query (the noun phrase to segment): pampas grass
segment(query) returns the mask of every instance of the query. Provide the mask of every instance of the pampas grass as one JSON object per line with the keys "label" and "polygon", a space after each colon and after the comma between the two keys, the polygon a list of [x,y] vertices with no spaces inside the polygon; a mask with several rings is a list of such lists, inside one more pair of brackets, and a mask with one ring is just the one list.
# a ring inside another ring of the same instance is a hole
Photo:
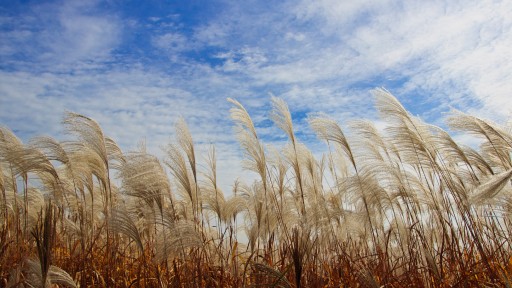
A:
{"label": "pampas grass", "polygon": [[281,147],[267,146],[259,135],[249,113],[239,101],[229,99],[237,139],[244,154],[243,167],[258,176],[251,184],[238,179],[233,185],[233,193],[226,193],[218,186],[217,153],[213,145],[206,156],[198,154],[184,118],[176,122],[176,139],[165,147],[166,157],[160,159],[148,153],[143,146],[137,151],[123,152],[93,119],[69,111],[62,122],[73,139],[61,141],[48,137],[36,137],[25,144],[8,128],[0,127],[0,287],[395,287],[510,286],[512,282],[512,181],[512,137],[510,128],[457,111],[452,112],[446,123],[451,129],[481,138],[480,148],[468,147],[456,142],[448,132],[412,116],[388,90],[373,90],[377,111],[387,127],[381,131],[366,119],[341,124],[326,115],[316,114],[308,118],[309,126],[326,146],[326,152],[317,158],[295,134],[293,120],[288,105],[281,99],[272,97],[270,118],[285,134],[289,142]]}

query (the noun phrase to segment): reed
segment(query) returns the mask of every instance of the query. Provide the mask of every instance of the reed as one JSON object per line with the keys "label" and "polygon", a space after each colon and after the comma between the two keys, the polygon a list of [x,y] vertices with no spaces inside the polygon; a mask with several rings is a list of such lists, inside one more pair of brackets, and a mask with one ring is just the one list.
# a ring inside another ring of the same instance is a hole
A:
{"label": "reed", "polygon": [[68,112],[62,122],[73,139],[63,142],[49,137],[36,137],[25,144],[5,126],[0,129],[0,287],[393,287],[512,286],[512,158],[512,127],[504,126],[454,110],[446,123],[451,129],[481,138],[479,150],[459,144],[446,131],[413,117],[386,89],[373,90],[377,111],[387,127],[380,131],[367,119],[342,124],[320,113],[307,118],[311,128],[326,145],[326,152],[318,159],[297,136],[288,106],[281,98],[272,98],[271,119],[285,134],[289,142],[279,148],[265,144],[247,110],[237,100],[229,99],[237,139],[244,154],[243,167],[258,176],[251,184],[238,180],[233,185],[233,193],[226,193],[218,186],[216,149],[213,145],[205,157],[196,154],[193,138],[183,118],[177,122],[175,142],[166,145],[166,157],[162,160],[148,153],[143,145],[137,151],[123,152],[113,140],[104,134],[97,122],[83,115]]}

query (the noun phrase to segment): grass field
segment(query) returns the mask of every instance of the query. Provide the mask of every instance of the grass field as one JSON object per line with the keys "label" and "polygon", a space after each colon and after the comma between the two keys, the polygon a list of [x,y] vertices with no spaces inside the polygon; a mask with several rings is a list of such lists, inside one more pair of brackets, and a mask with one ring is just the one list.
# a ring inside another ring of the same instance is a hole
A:
{"label": "grass field", "polygon": [[320,159],[295,137],[292,119],[286,103],[276,97],[272,99],[271,120],[289,137],[285,147],[269,147],[258,135],[250,116],[241,104],[231,99],[231,115],[244,156],[244,167],[258,175],[254,183],[234,182],[233,194],[225,195],[218,188],[215,148],[206,155],[197,155],[185,121],[176,123],[176,140],[167,146],[164,160],[148,154],[144,147],[132,152],[122,152],[113,140],[106,136],[95,121],[82,115],[67,113],[63,124],[74,140],[60,141],[47,137],[38,137],[24,144],[7,128],[0,128],[0,287],[386,287],[512,287],[512,181],[512,128],[454,111],[445,124],[453,130],[479,138],[483,142],[478,149],[458,144],[447,132],[410,115],[394,97],[385,90],[375,90],[375,104],[387,128],[378,130],[373,123],[363,120],[340,124],[323,116],[307,119],[320,140],[326,143],[327,151]]}

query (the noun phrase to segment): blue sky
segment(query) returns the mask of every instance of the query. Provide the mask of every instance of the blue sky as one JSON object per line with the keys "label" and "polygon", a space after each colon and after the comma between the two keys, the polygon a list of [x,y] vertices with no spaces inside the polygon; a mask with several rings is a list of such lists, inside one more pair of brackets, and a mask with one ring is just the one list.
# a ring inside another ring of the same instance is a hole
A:
{"label": "blue sky", "polygon": [[61,138],[62,128],[60,123],[66,109],[97,119],[108,135],[118,142],[125,151],[132,150],[144,138],[151,153],[162,155],[160,147],[171,141],[177,117],[185,117],[200,151],[215,143],[224,187],[228,187],[240,166],[240,154],[229,116],[227,97],[238,99],[251,113],[261,135],[269,143],[282,143],[284,135],[268,119],[271,94],[283,98],[293,112],[295,128],[304,141],[317,152],[318,146],[303,118],[309,113],[324,112],[344,124],[354,117],[376,120],[371,89],[382,86],[388,89],[414,114],[433,124],[442,125],[442,118],[451,107],[502,123],[507,122],[512,114],[510,95],[512,88],[512,5],[510,1],[337,1],[331,0],[299,1],[74,1],[2,1],[0,5],[0,124],[8,127],[24,140],[43,134]]}

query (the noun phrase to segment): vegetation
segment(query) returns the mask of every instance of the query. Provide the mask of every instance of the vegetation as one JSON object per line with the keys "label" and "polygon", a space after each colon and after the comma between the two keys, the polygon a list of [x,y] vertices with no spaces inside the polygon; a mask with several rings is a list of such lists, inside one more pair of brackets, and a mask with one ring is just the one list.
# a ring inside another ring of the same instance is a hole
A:
{"label": "vegetation", "polygon": [[391,94],[384,90],[375,90],[376,106],[387,128],[379,130],[369,121],[354,121],[345,131],[338,123],[324,116],[309,117],[309,124],[329,150],[319,159],[295,136],[291,115],[285,102],[272,98],[271,120],[288,136],[288,144],[280,148],[264,146],[247,111],[239,102],[229,99],[233,106],[231,114],[244,155],[244,167],[259,176],[253,183],[235,182],[228,198],[218,186],[215,148],[211,149],[204,162],[198,161],[192,138],[184,121],[177,122],[175,142],[167,146],[165,160],[148,154],[142,145],[138,151],[123,153],[112,139],[104,135],[98,123],[84,116],[68,112],[63,122],[75,140],[61,142],[48,137],[37,137],[25,145],[8,128],[0,128],[0,287],[341,287],[442,287],[461,286],[510,287],[512,283],[512,184],[512,135],[510,129],[460,112],[453,112],[447,123],[452,129],[480,137],[482,141],[479,151],[457,144],[447,132],[411,116]]}

